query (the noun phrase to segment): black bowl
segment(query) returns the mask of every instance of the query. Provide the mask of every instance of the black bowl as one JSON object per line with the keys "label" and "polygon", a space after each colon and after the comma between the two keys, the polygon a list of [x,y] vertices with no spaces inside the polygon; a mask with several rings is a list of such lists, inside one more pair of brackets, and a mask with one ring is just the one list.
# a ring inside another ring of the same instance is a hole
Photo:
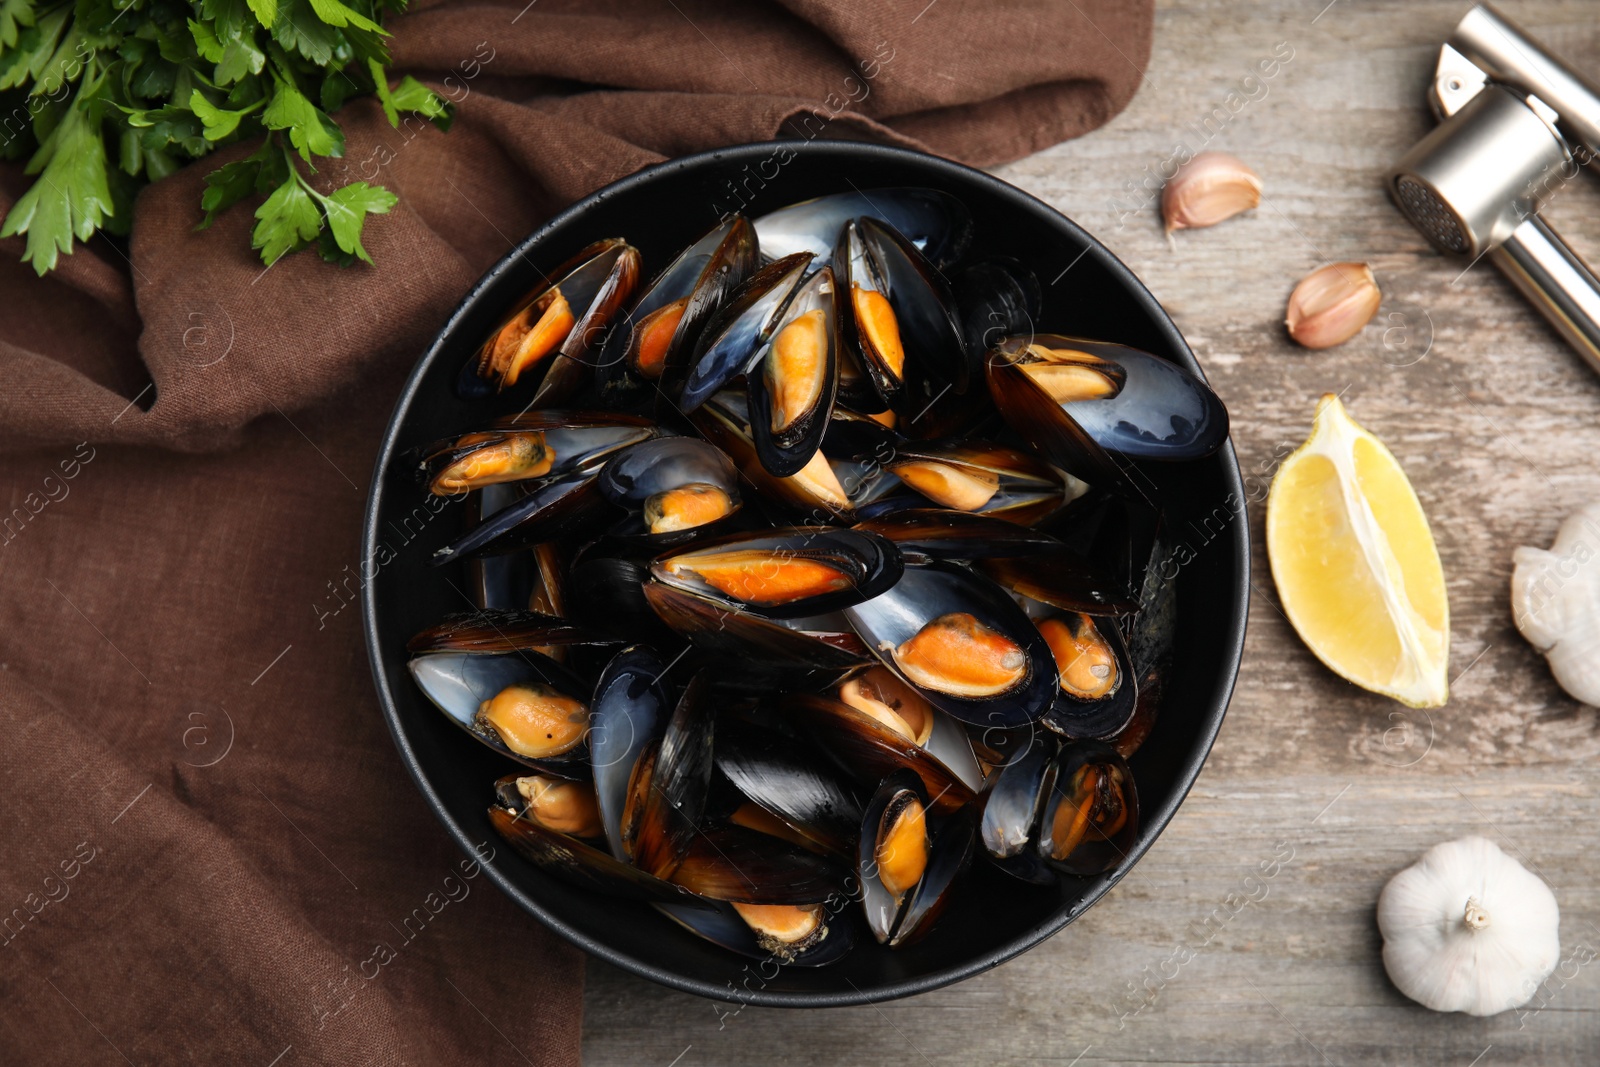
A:
{"label": "black bowl", "polygon": [[430,569],[426,558],[459,530],[454,504],[435,511],[408,469],[408,451],[483,422],[486,406],[459,401],[452,386],[464,360],[541,274],[596,238],[622,235],[643,251],[646,277],[728,211],[756,215],[791,202],[838,191],[899,185],[934,186],[964,199],[976,222],[973,255],[1004,252],[1030,265],[1046,288],[1041,328],[1125,343],[1159,354],[1199,374],[1199,367],[1176,327],[1140,281],[1100,243],[1052,208],[996,178],[949,161],[904,150],[858,143],[791,141],[741,146],[677,159],[626,177],[573,205],[528,237],[473,287],[419,362],[395,408],[377,460],[364,529],[364,626],[381,706],[407,768],[447,831],[467,851],[486,843],[496,854],[484,867],[493,881],[528,912],[566,939],[614,965],[677,989],[745,1004],[821,1007],[873,1002],[924,992],[982,972],[1045,940],[1080,914],[1131,869],[1172,817],[1195,780],[1220,727],[1241,658],[1249,586],[1244,491],[1231,444],[1206,461],[1170,466],[1147,464],[1183,546],[1174,552],[1179,602],[1177,654],[1157,726],[1133,762],[1145,820],[1126,862],[1109,874],[1040,890],[980,864],[963,893],[922,943],[890,952],[866,938],[843,962],[823,968],[776,967],[743,960],[689,934],[641,904],[602,898],[549,877],[501,845],[486,819],[494,780],[511,767],[448,721],[413,687],[404,662],[406,640],[448,613],[469,609],[459,571]]}

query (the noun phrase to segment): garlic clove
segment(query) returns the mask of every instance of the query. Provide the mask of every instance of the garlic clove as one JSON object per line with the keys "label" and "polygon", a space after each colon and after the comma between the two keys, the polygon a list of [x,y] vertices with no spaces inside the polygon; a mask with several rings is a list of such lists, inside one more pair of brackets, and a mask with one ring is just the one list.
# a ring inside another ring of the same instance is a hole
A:
{"label": "garlic clove", "polygon": [[1182,229],[1209,227],[1259,205],[1262,191],[1262,182],[1252,169],[1236,157],[1220,152],[1203,152],[1186,162],[1163,187],[1162,212],[1167,233]]}
{"label": "garlic clove", "polygon": [[1358,334],[1378,311],[1382,295],[1371,269],[1364,263],[1345,262],[1325,265],[1309,274],[1297,285],[1289,298],[1285,323],[1291,337],[1302,346],[1313,349],[1323,349],[1341,344]]}
{"label": "garlic clove", "polygon": [[1555,680],[1569,695],[1586,704],[1600,706],[1600,500],[1577,511],[1563,522],[1549,551],[1525,546],[1515,549],[1511,591],[1513,621],[1526,639],[1546,657]]}

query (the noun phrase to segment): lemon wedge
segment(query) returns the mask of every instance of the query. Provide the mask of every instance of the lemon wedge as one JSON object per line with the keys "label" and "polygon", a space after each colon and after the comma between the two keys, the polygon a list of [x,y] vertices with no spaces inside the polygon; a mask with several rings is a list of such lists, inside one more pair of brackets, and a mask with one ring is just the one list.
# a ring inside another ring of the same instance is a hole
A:
{"label": "lemon wedge", "polygon": [[1266,530],[1268,557],[1284,611],[1306,646],[1331,669],[1351,682],[1414,707],[1441,707],[1448,698],[1447,666],[1449,639],[1448,602],[1440,559],[1422,506],[1396,459],[1379,440],[1352,420],[1336,396],[1327,393],[1319,401],[1309,439],[1283,462],[1272,483],[1267,503]]}

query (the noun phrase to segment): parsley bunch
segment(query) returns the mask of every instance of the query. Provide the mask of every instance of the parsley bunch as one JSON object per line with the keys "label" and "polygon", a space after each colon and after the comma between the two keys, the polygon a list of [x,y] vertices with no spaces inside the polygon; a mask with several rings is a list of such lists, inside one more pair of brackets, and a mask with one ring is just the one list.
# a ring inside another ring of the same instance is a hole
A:
{"label": "parsley bunch", "polygon": [[129,229],[133,199],[139,188],[226,144],[264,138],[257,152],[209,173],[201,203],[205,227],[223,210],[250,195],[264,195],[251,237],[265,264],[314,243],[324,258],[345,264],[371,258],[359,240],[366,216],[388,212],[397,199],[389,190],[357,180],[323,195],[309,183],[299,163],[312,171],[315,158],[342,156],[345,136],[330,116],[350,97],[376,92],[390,123],[398,126],[401,113],[415,113],[446,129],[451,119],[450,106],[411,76],[389,86],[383,12],[404,8],[405,0],[0,0],[0,158],[25,159],[33,182],[0,224],[0,237],[26,233],[25,257],[41,275],[98,230],[124,236]]}

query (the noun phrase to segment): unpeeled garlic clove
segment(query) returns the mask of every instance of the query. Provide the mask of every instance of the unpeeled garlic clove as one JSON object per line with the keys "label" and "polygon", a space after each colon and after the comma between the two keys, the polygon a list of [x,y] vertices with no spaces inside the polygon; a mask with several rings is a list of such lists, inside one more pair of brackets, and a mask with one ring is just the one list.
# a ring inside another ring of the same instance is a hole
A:
{"label": "unpeeled garlic clove", "polygon": [[1361,331],[1377,312],[1381,301],[1381,292],[1369,267],[1363,263],[1346,262],[1326,265],[1310,273],[1296,286],[1289,299],[1285,323],[1293,340],[1308,348],[1321,349],[1344,343]]}
{"label": "unpeeled garlic clove", "polygon": [[1262,191],[1262,182],[1252,169],[1236,157],[1220,152],[1203,152],[1186,162],[1163,187],[1162,209],[1166,231],[1209,227],[1259,205]]}

